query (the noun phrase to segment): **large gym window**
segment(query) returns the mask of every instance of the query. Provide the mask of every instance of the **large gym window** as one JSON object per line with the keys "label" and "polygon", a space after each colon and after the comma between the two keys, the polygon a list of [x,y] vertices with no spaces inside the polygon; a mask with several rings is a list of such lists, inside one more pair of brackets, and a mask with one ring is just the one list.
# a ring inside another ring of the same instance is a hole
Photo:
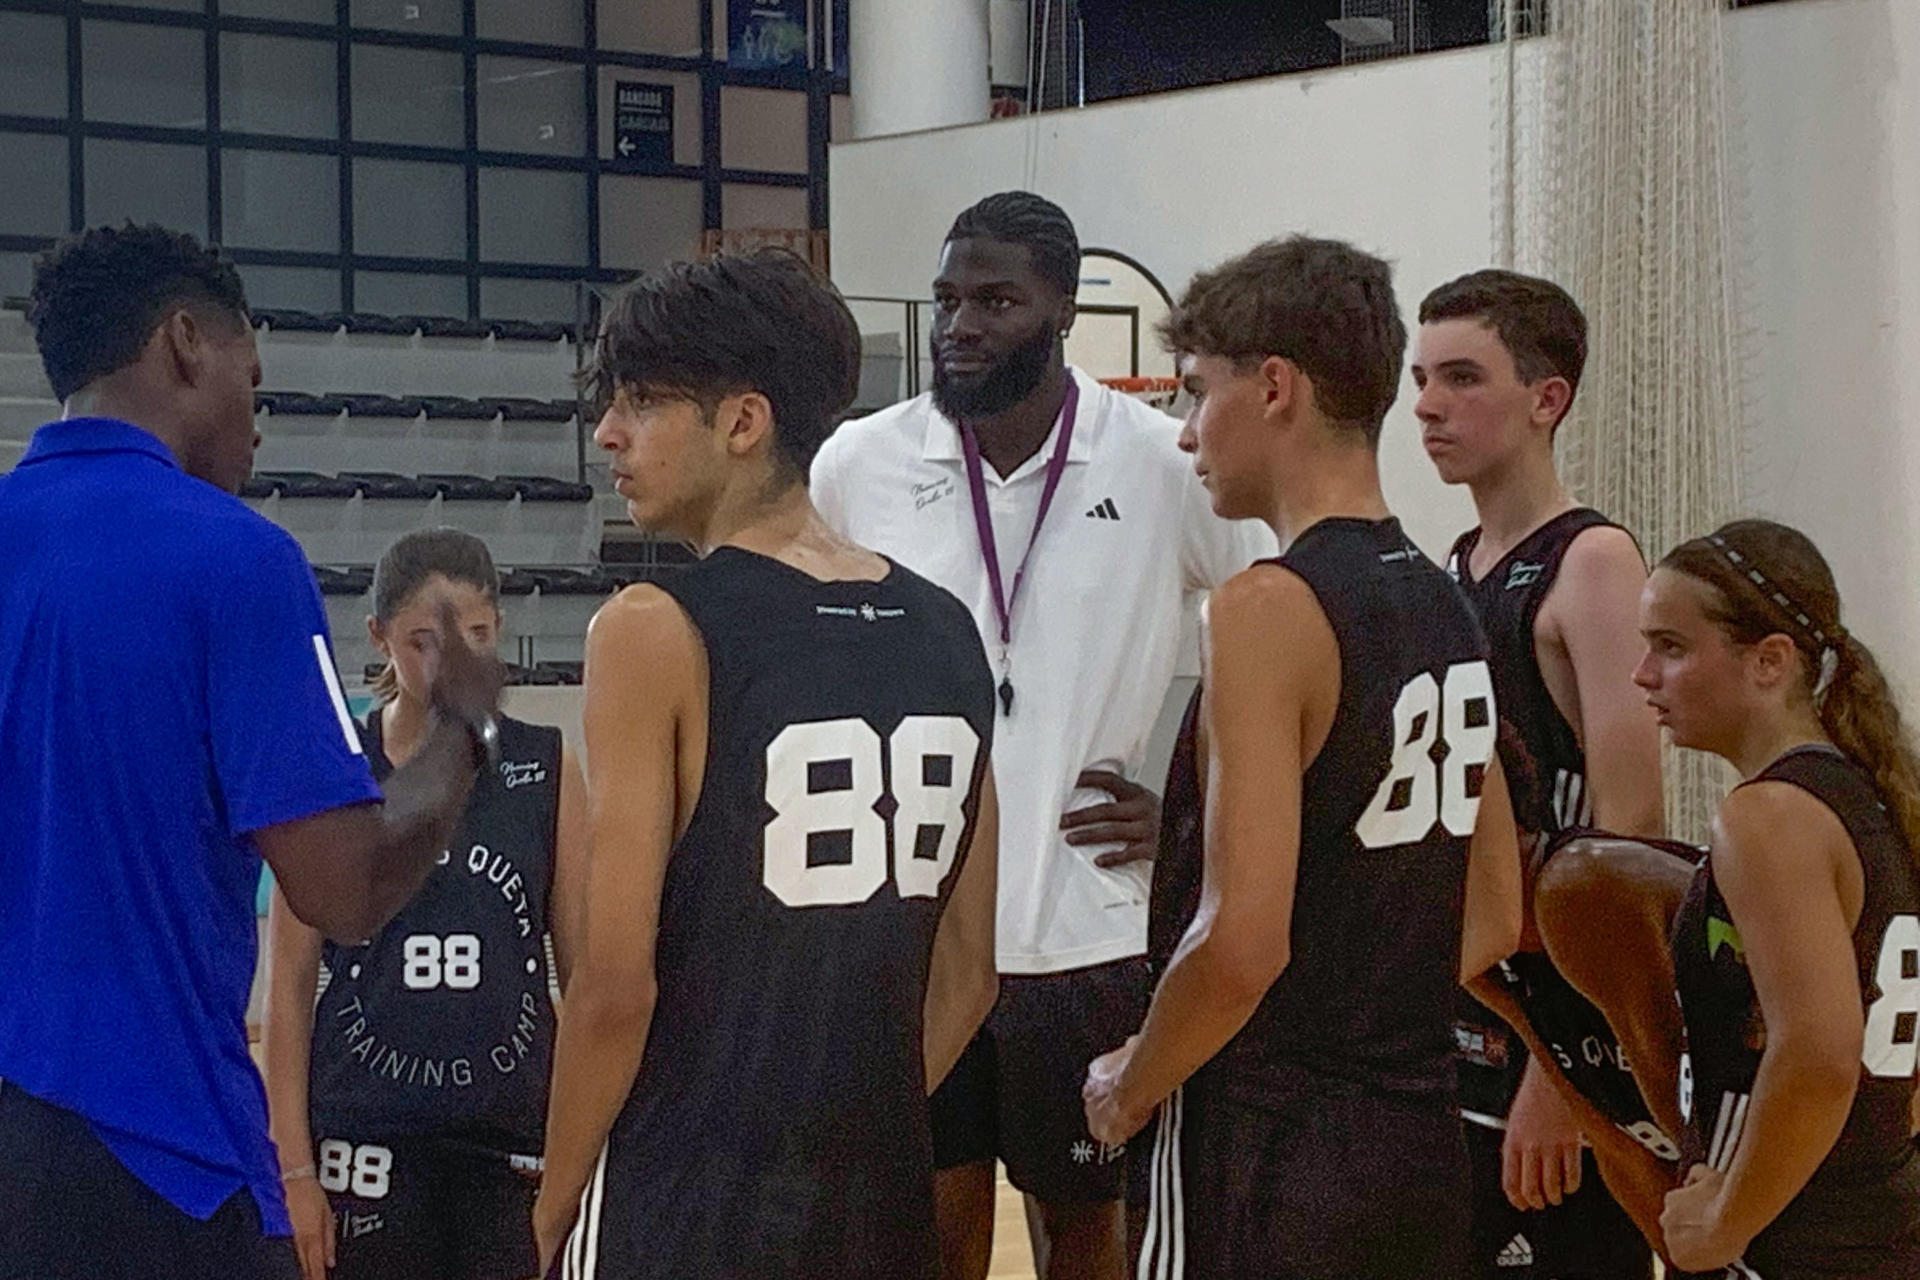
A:
{"label": "large gym window", "polygon": [[0,0],[0,164],[17,179],[0,217],[0,296],[26,292],[32,255],[62,233],[123,219],[163,222],[225,245],[239,265],[257,307],[572,321],[580,283],[606,284],[699,252],[703,233],[724,228],[824,229],[826,144],[845,107],[846,67],[831,64],[835,0],[804,0],[812,30],[807,58],[785,68],[732,67],[727,55],[727,0],[120,0]]}

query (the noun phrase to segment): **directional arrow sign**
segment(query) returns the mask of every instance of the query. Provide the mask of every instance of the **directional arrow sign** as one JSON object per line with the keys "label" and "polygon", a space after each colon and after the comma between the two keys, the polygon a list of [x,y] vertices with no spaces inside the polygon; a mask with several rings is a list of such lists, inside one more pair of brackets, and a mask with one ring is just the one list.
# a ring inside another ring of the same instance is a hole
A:
{"label": "directional arrow sign", "polygon": [[629,81],[616,81],[615,149],[620,158],[646,164],[670,164],[673,158],[673,86]]}

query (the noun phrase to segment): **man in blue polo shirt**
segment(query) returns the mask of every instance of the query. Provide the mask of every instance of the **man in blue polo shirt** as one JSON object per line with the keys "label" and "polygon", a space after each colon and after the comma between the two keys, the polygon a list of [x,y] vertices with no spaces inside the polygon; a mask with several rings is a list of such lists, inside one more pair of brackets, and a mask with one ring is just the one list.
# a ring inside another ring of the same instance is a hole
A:
{"label": "man in blue polo shirt", "polygon": [[299,545],[233,496],[251,471],[257,355],[238,274],[190,236],[132,226],[91,231],[54,248],[37,266],[29,317],[65,419],[42,428],[14,471],[0,479],[0,811],[9,825],[0,854],[0,1279],[297,1276],[280,1182],[312,1171],[279,1169],[268,1135],[264,1093],[247,1051],[244,1014],[255,957],[254,889],[265,857],[301,918],[342,940],[364,939],[413,894],[451,833],[490,740],[500,669],[443,629],[437,688],[441,719],[425,748],[380,789],[370,777],[335,673],[323,608]]}

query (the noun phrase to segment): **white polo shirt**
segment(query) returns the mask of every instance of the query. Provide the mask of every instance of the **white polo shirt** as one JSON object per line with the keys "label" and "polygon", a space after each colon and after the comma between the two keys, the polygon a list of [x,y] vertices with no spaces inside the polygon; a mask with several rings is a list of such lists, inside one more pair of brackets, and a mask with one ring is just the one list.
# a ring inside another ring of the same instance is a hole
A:
{"label": "white polo shirt", "polygon": [[[1092,859],[1114,845],[1071,847],[1062,839],[1061,814],[1109,797],[1073,786],[1082,769],[1105,768],[1160,791],[1164,779],[1140,777],[1149,738],[1173,677],[1192,594],[1212,588],[1277,546],[1271,532],[1259,522],[1222,522],[1177,444],[1177,421],[1075,370],[1080,400],[1066,466],[1013,608],[1009,671],[1016,693],[1012,714],[999,717],[992,753],[1000,807],[998,960],[1004,974],[1051,973],[1140,955],[1144,951],[1150,862],[1103,870]],[[998,679],[1000,628],[979,544],[958,429],[934,408],[930,393],[838,427],[811,469],[812,500],[833,528],[947,588],[971,609]],[[1009,478],[982,466],[1002,575],[1009,590],[1032,532],[1059,426]]]}

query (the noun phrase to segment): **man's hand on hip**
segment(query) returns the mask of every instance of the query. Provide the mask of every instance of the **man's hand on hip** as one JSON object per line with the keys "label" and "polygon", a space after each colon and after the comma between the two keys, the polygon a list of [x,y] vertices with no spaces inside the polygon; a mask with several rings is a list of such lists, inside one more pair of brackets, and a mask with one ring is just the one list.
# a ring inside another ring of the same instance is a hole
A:
{"label": "man's hand on hip", "polygon": [[1160,797],[1149,789],[1107,770],[1092,769],[1081,772],[1075,786],[1106,791],[1114,800],[1067,812],[1060,822],[1067,843],[1076,846],[1116,843],[1124,847],[1096,855],[1095,864],[1108,869],[1156,857],[1161,815]]}

